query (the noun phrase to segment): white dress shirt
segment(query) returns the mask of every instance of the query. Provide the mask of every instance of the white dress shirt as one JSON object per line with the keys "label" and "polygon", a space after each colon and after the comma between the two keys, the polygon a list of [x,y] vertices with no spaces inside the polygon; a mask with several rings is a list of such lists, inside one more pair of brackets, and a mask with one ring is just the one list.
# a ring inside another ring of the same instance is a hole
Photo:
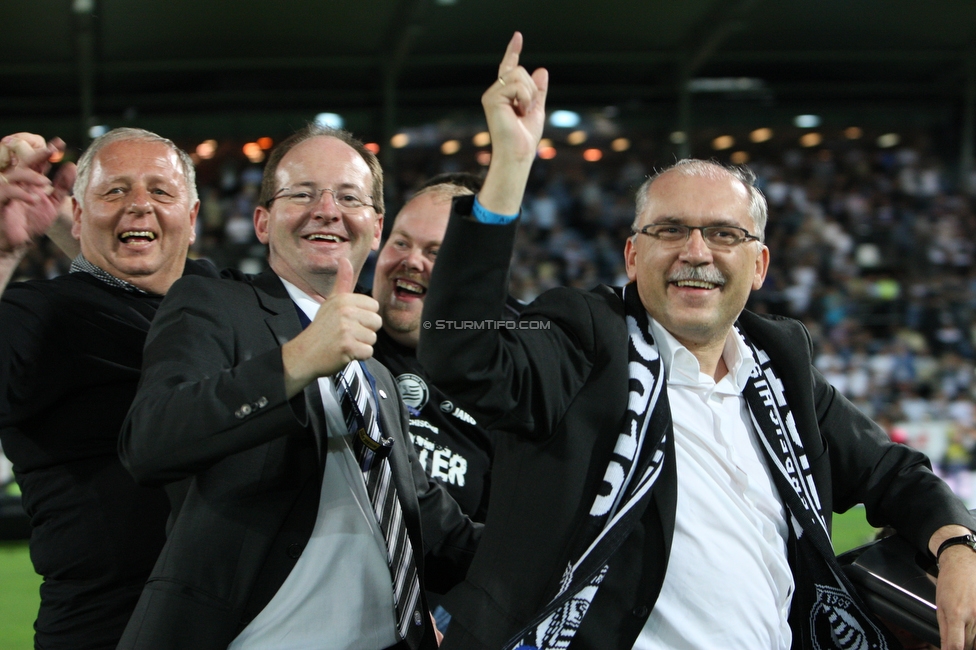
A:
{"label": "white dress shirt", "polygon": [[[376,520],[352,446],[333,382],[327,377],[318,380],[328,427],[327,454],[317,518],[309,541],[289,575],[271,600],[230,645],[228,650],[381,650],[397,643],[392,585],[385,540]],[[282,280],[289,294],[310,320],[314,319],[320,305],[288,281]]]}
{"label": "white dress shirt", "polygon": [[717,383],[701,371],[696,357],[653,319],[651,325],[667,376],[667,393],[673,420],[678,482],[675,529],[669,562],[661,593],[635,644],[634,650],[663,650],[717,648],[790,649],[791,631],[787,621],[794,584],[787,557],[787,516],[762,455],[742,390],[756,363],[750,349],[733,329],[722,353],[730,372]]}

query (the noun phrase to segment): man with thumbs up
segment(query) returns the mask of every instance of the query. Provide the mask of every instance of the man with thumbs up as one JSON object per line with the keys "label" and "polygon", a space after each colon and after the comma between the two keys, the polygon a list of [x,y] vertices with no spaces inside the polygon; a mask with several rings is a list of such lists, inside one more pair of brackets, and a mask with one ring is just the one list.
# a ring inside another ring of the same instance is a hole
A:
{"label": "man with thumbs up", "polygon": [[[174,285],[160,309],[147,340],[142,381],[120,439],[122,461],[141,484],[168,484],[173,510],[168,539],[121,642],[119,648],[340,648],[371,650],[437,647],[423,589],[444,590],[463,578],[480,533],[439,486],[429,484],[407,437],[408,417],[389,372],[370,358],[381,321],[376,300],[352,291],[368,253],[379,246],[383,219],[382,172],[374,155],[346,132],[310,126],[281,143],[268,160],[254,220],[257,237],[269,246],[269,271],[245,280],[182,281]],[[424,556],[438,556],[437,581],[424,581]]]}

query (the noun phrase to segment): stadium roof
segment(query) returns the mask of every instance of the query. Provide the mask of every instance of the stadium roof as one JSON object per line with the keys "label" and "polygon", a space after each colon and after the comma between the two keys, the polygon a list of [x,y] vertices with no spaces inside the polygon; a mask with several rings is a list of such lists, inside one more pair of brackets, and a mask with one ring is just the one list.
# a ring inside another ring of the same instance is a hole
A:
{"label": "stadium roof", "polygon": [[137,124],[176,137],[231,136],[286,132],[323,110],[342,113],[350,130],[368,137],[385,137],[400,127],[447,119],[478,119],[478,98],[492,79],[505,43],[516,28],[526,36],[525,65],[548,67],[551,75],[550,106],[593,111],[611,106],[620,118],[678,127],[683,88],[692,80],[690,121],[747,121],[756,114],[787,116],[801,111],[834,114],[839,122],[872,119],[921,124],[963,121],[966,93],[976,93],[976,3],[971,0],[588,0],[382,0],[257,2],[253,0],[35,0],[24,2],[5,1],[3,55],[0,61],[0,131],[30,129],[82,140],[89,124]]}

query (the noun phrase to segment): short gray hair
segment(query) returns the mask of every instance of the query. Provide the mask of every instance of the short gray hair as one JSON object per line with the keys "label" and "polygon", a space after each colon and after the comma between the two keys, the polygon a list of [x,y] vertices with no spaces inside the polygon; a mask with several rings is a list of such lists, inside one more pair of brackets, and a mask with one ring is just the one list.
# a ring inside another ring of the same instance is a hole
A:
{"label": "short gray hair", "polygon": [[101,149],[110,144],[121,141],[133,141],[154,142],[164,144],[176,153],[181,165],[191,206],[198,200],[194,165],[189,155],[170,140],[147,130],[135,128],[121,127],[112,130],[95,139],[81,157],[77,164],[77,174],[73,189],[73,194],[78,203],[83,207],[84,196],[90,182],[91,170],[94,160]]}
{"label": "short gray hair", "polygon": [[753,220],[756,230],[755,235],[763,242],[765,229],[768,218],[768,208],[766,200],[761,191],[755,186],[756,174],[746,166],[724,165],[715,161],[709,161],[698,159],[683,159],[670,166],[655,172],[638,188],[636,196],[636,214],[632,227],[635,231],[639,225],[640,219],[647,205],[647,196],[654,181],[666,173],[676,173],[688,176],[711,178],[719,178],[723,176],[729,176],[741,182],[748,192],[750,197],[749,213]]}

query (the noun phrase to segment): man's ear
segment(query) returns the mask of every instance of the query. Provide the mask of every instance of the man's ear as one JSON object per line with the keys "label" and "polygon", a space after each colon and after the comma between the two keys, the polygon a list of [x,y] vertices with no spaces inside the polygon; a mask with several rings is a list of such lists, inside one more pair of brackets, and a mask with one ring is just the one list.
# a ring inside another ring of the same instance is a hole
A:
{"label": "man's ear", "polygon": [[626,270],[628,278],[632,282],[636,280],[637,272],[637,266],[636,257],[637,253],[636,248],[635,235],[627,238],[625,245],[625,249],[624,253]]}
{"label": "man's ear", "polygon": [[74,238],[80,241],[82,208],[76,197],[71,197],[72,209],[72,220],[71,233]]}
{"label": "man's ear", "polygon": [[378,250],[382,239],[384,219],[384,214],[377,214],[374,224],[374,238],[371,246],[371,250]]}
{"label": "man's ear", "polygon": [[269,224],[270,214],[267,208],[259,205],[255,209],[253,217],[255,233],[260,243],[267,245],[269,240]]}
{"label": "man's ear", "polygon": [[195,203],[190,212],[190,229],[189,244],[194,244],[196,237],[196,221],[201,203],[200,203],[199,198]]}
{"label": "man's ear", "polygon": [[770,258],[769,249],[763,244],[756,262],[756,272],[753,283],[752,290],[758,290],[762,286],[768,270]]}

